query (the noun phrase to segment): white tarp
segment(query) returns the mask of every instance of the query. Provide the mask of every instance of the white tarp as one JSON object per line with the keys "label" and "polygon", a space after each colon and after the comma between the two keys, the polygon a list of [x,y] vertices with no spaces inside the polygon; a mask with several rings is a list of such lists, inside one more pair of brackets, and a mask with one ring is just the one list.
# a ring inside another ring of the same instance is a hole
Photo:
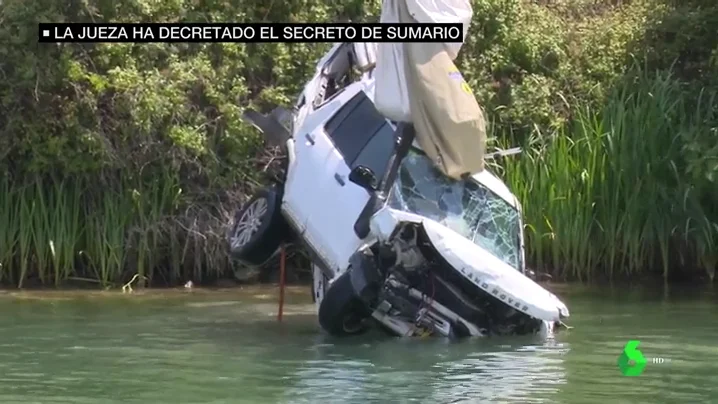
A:
{"label": "white tarp", "polygon": [[455,60],[460,50],[467,35],[473,13],[471,5],[468,0],[405,0],[409,13],[418,23],[461,23],[463,26],[463,33],[462,42],[445,43],[444,46],[453,61]]}
{"label": "white tarp", "polygon": [[[411,115],[408,86],[404,63],[405,63],[404,43],[379,43],[377,47],[377,61],[375,73],[376,81],[376,90],[375,103],[378,110],[387,117],[395,121],[411,121]],[[400,21],[399,2],[403,2],[412,18],[417,22],[424,23],[463,23],[463,40],[466,37],[473,13],[469,0],[383,0],[380,22],[387,23],[410,22]],[[454,42],[444,44],[444,48],[452,60],[456,58],[463,44]]]}

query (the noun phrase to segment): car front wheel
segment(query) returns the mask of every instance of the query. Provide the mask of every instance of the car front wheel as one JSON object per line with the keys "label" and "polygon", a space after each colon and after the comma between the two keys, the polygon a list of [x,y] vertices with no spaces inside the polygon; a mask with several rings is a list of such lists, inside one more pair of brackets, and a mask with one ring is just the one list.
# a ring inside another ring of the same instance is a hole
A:
{"label": "car front wheel", "polygon": [[356,293],[352,284],[350,272],[345,272],[329,285],[319,305],[318,319],[321,326],[328,334],[335,336],[345,336],[362,334],[368,330],[368,324],[369,316],[367,313],[367,309],[361,299]]}

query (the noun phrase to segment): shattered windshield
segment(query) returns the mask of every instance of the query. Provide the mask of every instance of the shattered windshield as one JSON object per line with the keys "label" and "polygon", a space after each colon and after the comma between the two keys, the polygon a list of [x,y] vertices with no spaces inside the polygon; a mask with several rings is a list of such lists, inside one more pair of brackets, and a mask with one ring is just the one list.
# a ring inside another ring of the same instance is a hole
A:
{"label": "shattered windshield", "polygon": [[402,162],[389,199],[389,207],[420,215],[436,221],[450,228],[496,256],[517,270],[521,269],[520,243],[520,223],[518,211],[503,199],[482,185],[472,180],[457,181],[443,175],[423,153],[412,150]]}

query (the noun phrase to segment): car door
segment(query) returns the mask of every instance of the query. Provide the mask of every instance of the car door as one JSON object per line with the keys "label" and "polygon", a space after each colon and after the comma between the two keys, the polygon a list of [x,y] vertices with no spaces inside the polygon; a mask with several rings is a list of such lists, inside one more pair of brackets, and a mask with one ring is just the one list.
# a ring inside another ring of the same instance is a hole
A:
{"label": "car door", "polygon": [[288,169],[284,190],[283,209],[300,232],[304,231],[312,210],[317,208],[319,200],[319,179],[326,175],[325,164],[333,145],[323,129],[324,122],[342,106],[337,102],[328,104],[307,116],[301,129],[297,131],[294,139],[293,158]]}
{"label": "car door", "polygon": [[327,204],[333,203],[334,198],[323,193],[324,185],[332,174],[327,169],[327,160],[336,147],[325,130],[326,123],[335,116],[339,114],[348,106],[353,94],[361,90],[359,86],[345,88],[346,89],[308,115],[297,132],[294,142],[294,157],[290,163],[284,189],[283,209],[309,246],[328,264],[331,259],[329,253],[331,246],[327,245],[326,240],[318,233],[317,228],[326,228],[326,226],[315,226],[312,221],[321,221],[321,214]]}
{"label": "car door", "polygon": [[322,243],[331,247],[327,249],[330,264],[335,271],[341,271],[345,269],[352,254],[365,242],[358,237],[354,229],[354,225],[370,198],[370,192],[348,180],[351,169],[360,165],[370,168],[379,180],[383,177],[396,144],[396,135],[393,127],[376,109],[373,103],[364,92],[359,92],[325,125],[326,131],[335,146],[330,152],[325,164],[328,174],[325,178],[320,194],[328,198],[322,210],[310,218],[309,223],[315,234],[322,238]]}

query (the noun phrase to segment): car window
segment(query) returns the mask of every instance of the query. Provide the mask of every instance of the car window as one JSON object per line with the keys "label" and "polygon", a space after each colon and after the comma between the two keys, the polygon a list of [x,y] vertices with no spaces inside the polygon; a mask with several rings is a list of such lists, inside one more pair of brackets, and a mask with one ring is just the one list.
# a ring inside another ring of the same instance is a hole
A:
{"label": "car window", "polygon": [[381,179],[388,167],[389,160],[395,149],[396,137],[395,131],[387,121],[380,128],[371,138],[360,152],[354,162],[348,165],[352,168],[361,165],[368,167],[373,171],[378,179]]}
{"label": "car window", "polygon": [[335,146],[342,155],[346,163],[351,167],[359,154],[375,133],[387,123],[386,119],[378,112],[373,103],[362,90],[349,101],[329,120],[325,126],[325,130],[332,140]]}

